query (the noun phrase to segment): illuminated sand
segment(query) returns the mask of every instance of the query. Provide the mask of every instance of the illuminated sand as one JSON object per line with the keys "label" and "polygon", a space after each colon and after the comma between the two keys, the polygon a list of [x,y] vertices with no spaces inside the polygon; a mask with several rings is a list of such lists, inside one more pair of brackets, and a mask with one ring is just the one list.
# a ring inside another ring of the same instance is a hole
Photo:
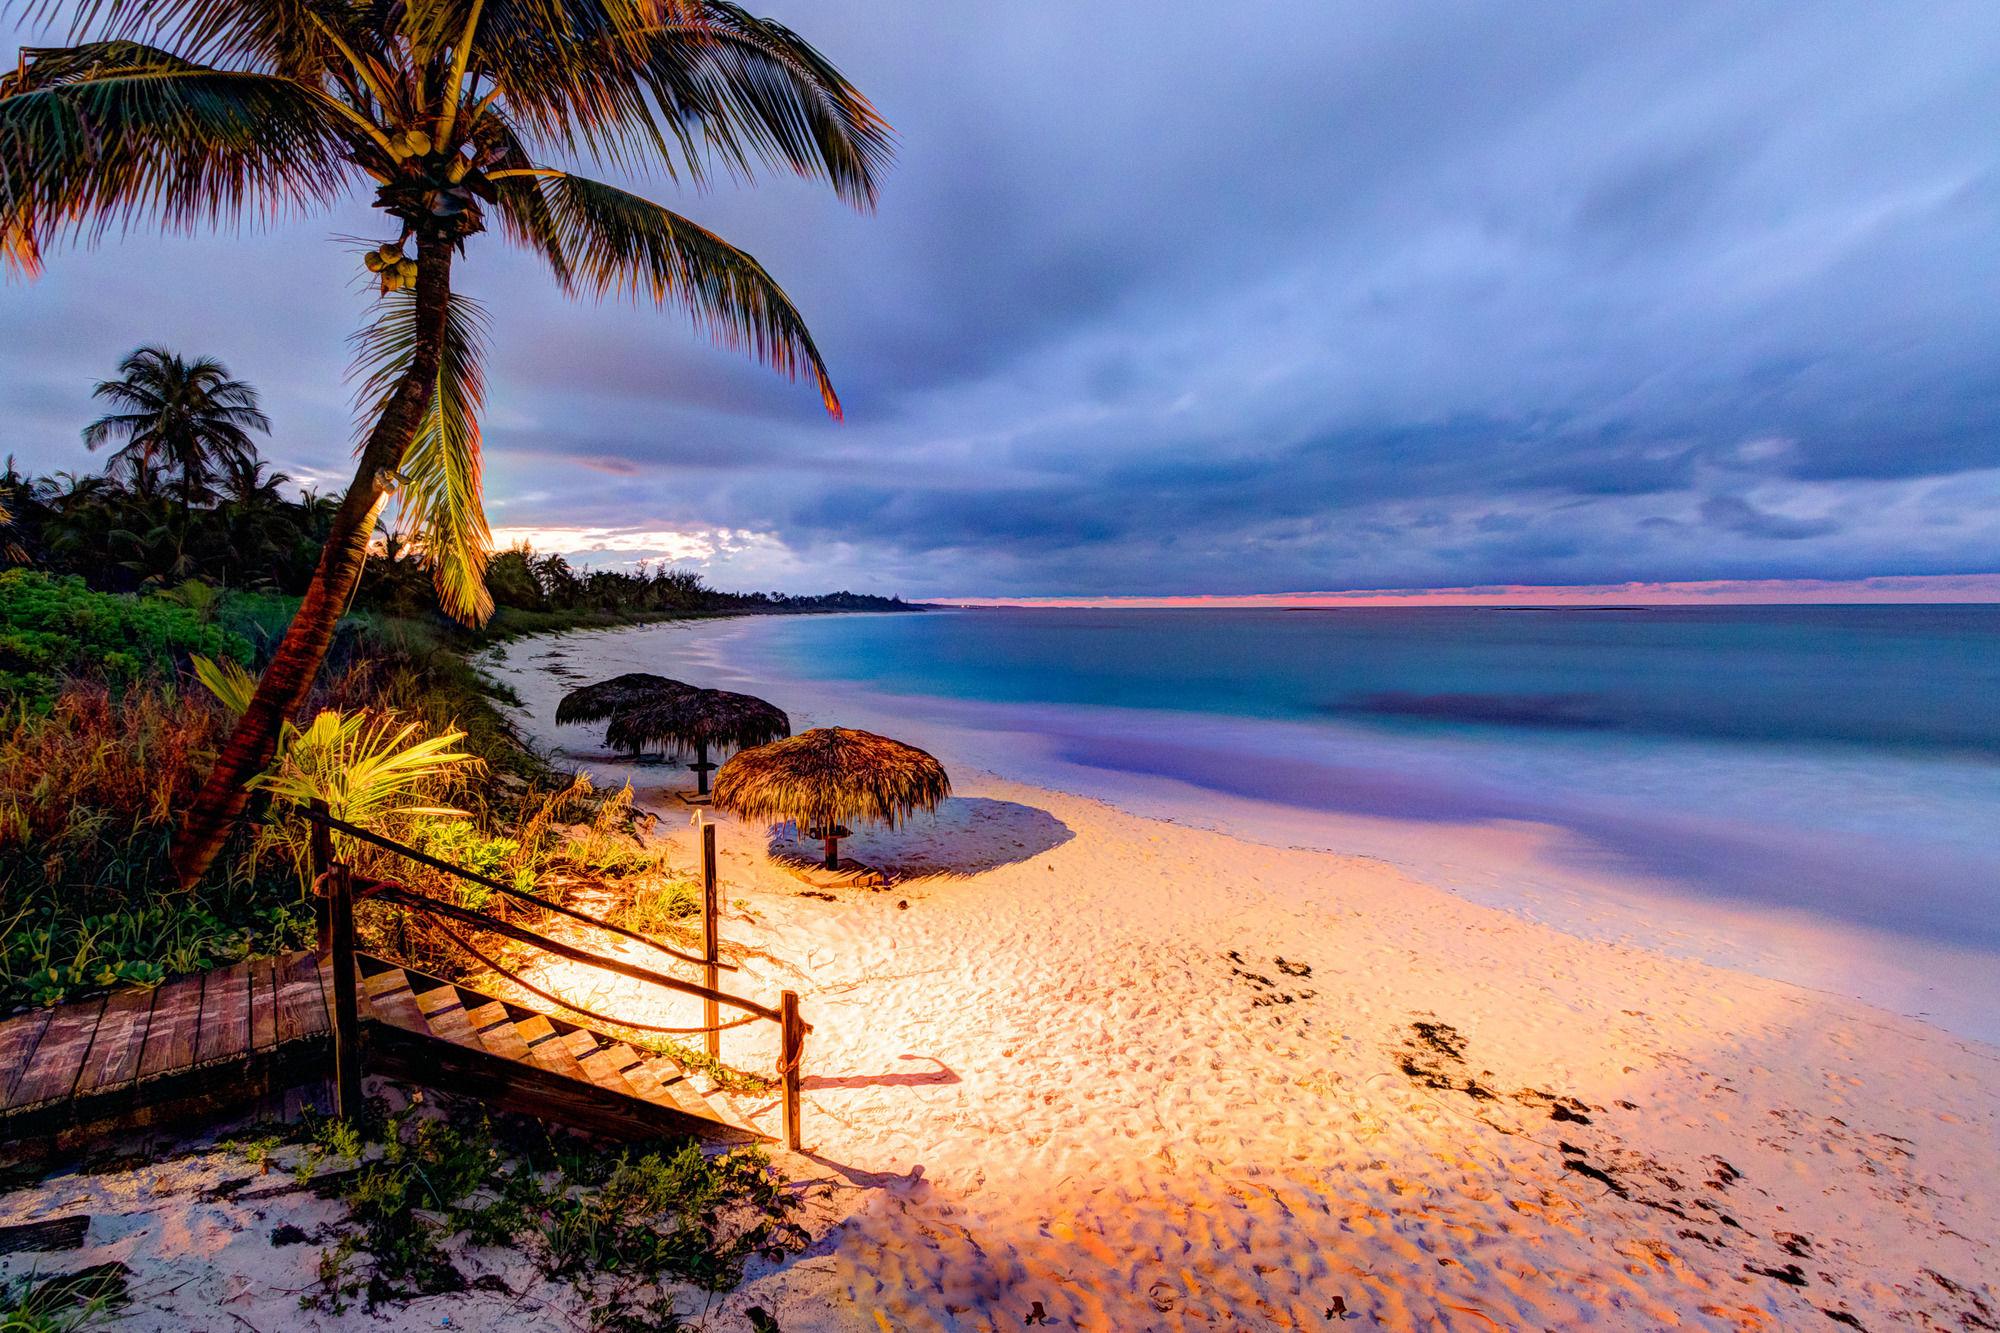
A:
{"label": "illuminated sand", "polygon": [[[1636,948],[1579,939],[1428,887],[1381,863],[1270,847],[1126,814],[1097,802],[960,771],[958,800],[902,835],[862,834],[850,852],[906,876],[889,890],[813,897],[772,865],[767,831],[724,822],[725,937],[755,950],[736,982],[764,995],[799,988],[809,1017],[806,1174],[832,1183],[816,1205],[819,1239],[804,1258],[754,1278],[725,1308],[762,1305],[787,1329],[1022,1327],[1039,1305],[1054,1326],[1102,1329],[1324,1327],[1339,1308],[1392,1327],[1820,1327],[1996,1319],[1996,1205],[1985,1184],[2000,1171],[2000,1051],[1861,1004]],[[546,743],[590,744],[586,734],[545,724],[561,687],[517,650],[504,672],[526,701],[525,726]],[[641,790],[683,866],[695,864],[686,809],[659,788]],[[769,1064],[771,1040],[729,1033],[725,1055],[746,1067]],[[604,768],[604,776],[682,785],[678,770]],[[643,1004],[635,988],[600,977],[599,1004]],[[771,1099],[746,1098],[738,1107],[775,1129]],[[591,639],[566,642],[578,670]]]}
{"label": "illuminated sand", "polygon": [[[753,1274],[701,1327],[736,1333],[760,1305],[786,1330],[1022,1329],[1039,1305],[1052,1328],[1246,1330],[1341,1327],[1448,1328],[1975,1328],[1998,1323],[1995,1178],[2000,1178],[2000,1052],[1858,1003],[1630,947],[1582,940],[1430,888],[1380,863],[1258,845],[963,771],[957,801],[900,837],[858,836],[851,852],[910,875],[889,890],[814,898],[770,863],[765,830],[724,824],[725,938],[751,951],[733,983],[765,997],[798,988],[809,1020],[805,1132],[814,1156],[787,1167],[817,1190],[807,1253]],[[297,1309],[319,1248],[270,1245],[280,1223],[312,1229],[332,1208],[299,1193],[259,1200],[201,1198],[201,1187],[244,1172],[241,1159],[212,1153],[162,1168],[58,1179],[0,1200],[0,1223],[74,1209],[101,1217],[74,1263],[122,1258],[140,1273],[136,1329],[347,1327]],[[368,1328],[587,1327],[587,1314],[510,1252],[478,1252],[463,1265],[516,1291],[435,1298],[365,1320]],[[551,979],[594,1008],[641,1004],[627,983],[565,971]],[[694,865],[686,808],[647,792],[680,864]],[[732,1063],[768,1068],[773,1051],[761,1025],[724,1038]],[[534,717],[548,718],[561,682],[510,672]],[[775,1129],[773,1099],[746,1096],[738,1108]],[[646,769],[648,781],[685,781],[679,770]],[[661,1021],[696,1020],[690,1001]]]}

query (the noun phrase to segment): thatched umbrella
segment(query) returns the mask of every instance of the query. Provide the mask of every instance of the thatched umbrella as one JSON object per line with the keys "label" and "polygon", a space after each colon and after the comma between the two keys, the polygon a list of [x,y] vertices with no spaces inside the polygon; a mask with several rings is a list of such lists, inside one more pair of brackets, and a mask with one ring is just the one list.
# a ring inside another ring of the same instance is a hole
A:
{"label": "thatched umbrella", "polygon": [[763,699],[730,691],[701,689],[661,697],[618,711],[607,728],[607,740],[616,747],[635,747],[651,742],[678,749],[694,749],[698,758],[692,766],[698,775],[697,794],[708,794],[709,748],[741,748],[757,746],[791,734],[789,716]]}
{"label": "thatched umbrella", "polygon": [[950,793],[950,780],[939,762],[926,751],[873,733],[845,728],[817,728],[782,741],[743,751],[724,764],[715,784],[714,806],[745,817],[794,821],[824,841],[826,869],[838,869],[838,838],[848,835],[847,821],[874,821],[894,827],[914,811],[934,811]]}
{"label": "thatched umbrella", "polygon": [[624,674],[577,688],[565,694],[558,704],[555,719],[559,724],[593,722],[608,719],[626,708],[671,694],[693,692],[696,687],[668,678],[649,673],[637,672]]}
{"label": "thatched umbrella", "polygon": [[[649,673],[635,671],[577,688],[564,695],[557,705],[555,717],[558,724],[595,722],[615,717],[622,711],[641,704],[657,702],[696,692],[696,687],[680,681]],[[636,754],[638,746],[617,745]]]}

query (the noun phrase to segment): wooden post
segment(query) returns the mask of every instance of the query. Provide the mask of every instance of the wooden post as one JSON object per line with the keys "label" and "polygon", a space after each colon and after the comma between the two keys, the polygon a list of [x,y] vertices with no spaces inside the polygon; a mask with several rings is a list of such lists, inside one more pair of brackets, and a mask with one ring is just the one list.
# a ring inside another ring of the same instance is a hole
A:
{"label": "wooden post", "polygon": [[[701,831],[703,895],[702,940],[705,963],[704,984],[712,991],[719,989],[719,892],[717,869],[716,828],[712,821],[698,817]],[[719,1004],[716,1000],[704,998],[704,1022],[709,1030],[706,1034],[707,1051],[711,1057],[720,1058],[721,1049]]]}
{"label": "wooden post", "polygon": [[[331,831],[328,826],[316,820],[311,822],[309,833],[309,874],[319,899],[314,903],[317,928],[317,950],[322,959],[328,957],[332,944],[329,909],[330,899],[322,879],[333,865],[333,848]],[[323,816],[329,813],[327,803],[316,798],[308,803],[313,812]]]}
{"label": "wooden post", "polygon": [[800,1100],[801,1078],[800,1069],[804,1036],[804,1026],[799,1013],[799,998],[796,992],[788,990],[781,994],[781,1029],[780,1070],[783,1088],[785,1130],[788,1147],[795,1152],[801,1150],[801,1109]]}
{"label": "wooden post", "polygon": [[709,795],[709,785],[708,776],[711,766],[708,762],[706,741],[697,743],[697,761],[693,767],[697,773],[697,795]]}
{"label": "wooden post", "polygon": [[331,866],[325,880],[327,904],[331,921],[332,1015],[337,1116],[348,1123],[358,1123],[362,1110],[356,956],[351,869],[338,861]]}

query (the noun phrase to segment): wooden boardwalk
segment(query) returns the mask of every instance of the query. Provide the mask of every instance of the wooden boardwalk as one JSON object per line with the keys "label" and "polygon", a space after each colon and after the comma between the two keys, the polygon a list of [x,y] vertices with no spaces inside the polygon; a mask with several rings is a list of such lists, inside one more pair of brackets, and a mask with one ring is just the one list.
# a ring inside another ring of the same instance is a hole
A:
{"label": "wooden boardwalk", "polygon": [[[64,1004],[0,1020],[0,1144],[28,1150],[88,1131],[150,1125],[253,1108],[261,1099],[312,1089],[331,1072],[332,969],[313,952],[299,952]],[[583,1027],[364,954],[357,960],[365,1069],[595,1133],[627,1139],[691,1133],[728,1142],[763,1138],[695,1088],[679,1065]]]}

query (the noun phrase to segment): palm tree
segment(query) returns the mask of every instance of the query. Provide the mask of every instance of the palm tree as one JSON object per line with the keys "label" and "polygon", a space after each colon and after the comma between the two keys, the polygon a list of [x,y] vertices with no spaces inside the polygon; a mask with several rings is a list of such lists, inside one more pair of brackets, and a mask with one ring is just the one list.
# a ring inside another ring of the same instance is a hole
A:
{"label": "palm tree", "polygon": [[195,504],[213,497],[217,475],[245,468],[257,453],[249,431],[269,432],[269,421],[259,409],[257,392],[247,383],[230,377],[221,362],[206,357],[190,361],[159,347],[140,347],[119,364],[120,378],[98,382],[92,394],[120,409],[91,423],[82,431],[84,443],[91,449],[122,440],[110,457],[108,471],[125,471],[136,479],[164,474],[173,481],[184,536],[188,514]]}
{"label": "palm tree", "polygon": [[188,884],[212,861],[287,718],[300,707],[361,572],[374,519],[393,491],[422,534],[443,607],[465,621],[481,621],[492,605],[481,579],[488,531],[478,502],[479,312],[452,289],[452,261],[493,216],[506,237],[540,255],[564,290],[670,300],[688,309],[699,329],[793,377],[811,376],[833,416],[840,406],[804,320],[754,258],[648,199],[548,164],[553,152],[621,168],[651,164],[700,184],[714,168],[742,177],[759,161],[827,182],[850,203],[870,205],[889,150],[889,129],[868,101],[803,38],[723,0],[80,0],[67,47],[30,50],[0,83],[0,255],[25,272],[38,271],[45,242],[61,233],[91,239],[134,219],[185,231],[256,213],[323,207],[358,185],[370,186],[391,238],[362,257],[383,291],[375,323],[362,335],[360,365],[372,422],[303,601],[176,838],[174,866]]}

